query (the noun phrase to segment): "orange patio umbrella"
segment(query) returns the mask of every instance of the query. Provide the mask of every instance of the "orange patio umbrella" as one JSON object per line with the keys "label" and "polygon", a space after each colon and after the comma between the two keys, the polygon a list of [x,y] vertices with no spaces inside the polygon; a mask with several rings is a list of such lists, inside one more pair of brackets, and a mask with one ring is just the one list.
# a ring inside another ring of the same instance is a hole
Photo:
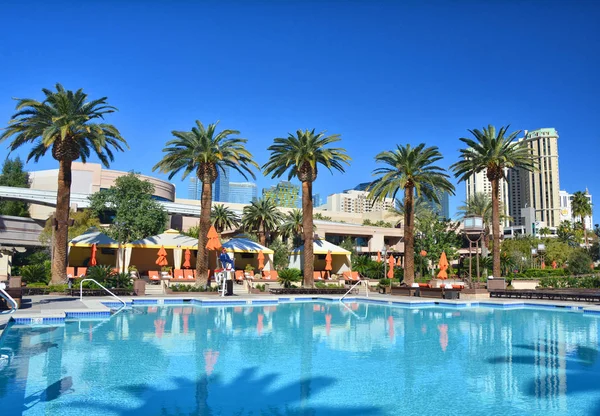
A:
{"label": "orange patio umbrella", "polygon": [[552,263],[552,268],[555,269],[557,268],[557,263],[558,262],[554,261]]}
{"label": "orange patio umbrella", "polygon": [[208,239],[206,246],[207,251],[208,250],[218,250],[222,248],[219,238],[218,234],[214,226],[211,226],[209,230],[207,235]]}
{"label": "orange patio umbrella", "polygon": [[437,277],[441,279],[447,279],[448,277],[446,270],[448,269],[449,265],[445,252],[442,252],[439,262],[438,266],[439,266],[440,271],[437,276]]}
{"label": "orange patio umbrella", "polygon": [[328,250],[325,260],[326,260],[325,269],[328,273],[327,273],[329,276],[329,273],[332,269],[332,257],[331,252],[332,251]]}
{"label": "orange patio umbrella", "polygon": [[188,249],[187,248],[184,254],[184,262],[182,267],[185,269],[189,269],[191,266],[191,251]]}
{"label": "orange patio umbrella", "polygon": [[264,255],[262,250],[261,249],[258,253],[257,260],[258,258],[258,269],[262,269],[261,270],[264,268]]}
{"label": "orange patio umbrella", "polygon": [[546,268],[545,262],[543,261],[542,260],[541,267],[542,270]]}
{"label": "orange patio umbrella", "polygon": [[166,258],[167,254],[166,250],[164,248],[162,245],[158,252],[158,257],[155,263],[160,266],[167,266],[168,264],[168,262]]}
{"label": "orange patio umbrella", "polygon": [[377,253],[377,257],[376,261],[378,262],[381,262],[381,252],[379,252]]}
{"label": "orange patio umbrella", "polygon": [[389,270],[387,274],[387,277],[391,279],[393,279],[394,275],[394,271],[395,261],[394,257],[390,255],[388,259]]}
{"label": "orange patio umbrella", "polygon": [[97,247],[95,243],[91,245],[91,252],[92,252],[89,264],[91,265],[89,266],[95,266],[97,265],[97,261],[96,257]]}

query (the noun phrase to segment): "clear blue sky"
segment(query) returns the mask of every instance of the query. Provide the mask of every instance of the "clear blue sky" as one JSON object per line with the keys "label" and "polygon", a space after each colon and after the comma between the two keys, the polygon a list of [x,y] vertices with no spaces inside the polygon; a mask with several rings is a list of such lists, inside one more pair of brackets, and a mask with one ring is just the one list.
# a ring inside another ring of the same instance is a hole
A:
{"label": "clear blue sky", "polygon": [[[83,88],[92,97],[106,96],[120,111],[109,118],[130,142],[131,150],[118,156],[112,168],[149,174],[172,130],[189,130],[197,118],[206,123],[221,119],[221,127],[239,129],[259,163],[267,161],[266,148],[274,138],[307,127],[340,134],[353,163],[345,174],[321,172],[314,190],[326,196],[370,179],[376,153],[402,143],[438,145],[445,156],[443,165],[448,166],[458,158],[459,138],[466,135],[469,128],[509,124],[516,130],[554,127],[559,130],[560,186],[570,192],[588,187],[600,207],[600,185],[598,167],[600,96],[600,1],[498,1],[236,1],[0,1],[0,122],[4,126],[15,108],[11,97],[41,98],[41,88],[60,82],[69,89]],[[464,198],[464,184],[460,184],[451,203],[451,213]],[[57,167],[50,156],[29,170]],[[179,197],[187,197],[187,184],[176,181]],[[260,188],[277,182],[259,175],[257,182]],[[600,219],[597,207],[595,223]]]}

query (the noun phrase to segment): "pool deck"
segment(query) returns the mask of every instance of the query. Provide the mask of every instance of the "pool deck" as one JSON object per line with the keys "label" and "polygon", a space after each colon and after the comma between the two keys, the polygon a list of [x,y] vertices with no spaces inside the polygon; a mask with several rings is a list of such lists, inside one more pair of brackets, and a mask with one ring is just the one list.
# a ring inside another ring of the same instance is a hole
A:
{"label": "pool deck", "polygon": [[[42,324],[41,318],[74,318],[96,313],[110,316],[110,308],[103,303],[109,303],[116,308],[118,303],[113,297],[91,297],[85,298],[81,301],[76,297],[48,295],[44,296],[28,296],[24,298],[22,308],[12,314],[0,314],[0,335],[11,318],[33,319],[37,319]],[[467,300],[448,300],[374,294],[367,296],[348,296],[348,300],[370,301],[378,304],[401,305],[412,307],[427,306],[436,306],[467,308],[481,306],[509,308],[514,307],[547,307],[576,310],[600,315],[600,303],[543,300],[491,299],[473,301]],[[249,305],[264,302],[312,301],[322,299],[332,301],[340,298],[332,295],[299,295],[293,296],[287,295],[252,294],[229,297],[222,297],[213,295],[191,294],[180,296],[125,297],[122,299],[129,304],[133,303],[138,305],[180,303],[177,300],[194,299],[208,305],[212,303],[220,305],[231,303],[238,305],[242,302]]]}

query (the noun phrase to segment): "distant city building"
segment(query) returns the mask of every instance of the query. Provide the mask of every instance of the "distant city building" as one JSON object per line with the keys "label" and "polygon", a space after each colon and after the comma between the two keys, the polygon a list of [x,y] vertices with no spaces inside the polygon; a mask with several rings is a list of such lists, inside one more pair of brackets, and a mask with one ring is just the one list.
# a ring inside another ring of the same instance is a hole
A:
{"label": "distant city building", "polygon": [[387,198],[374,202],[372,199],[368,198],[369,193],[365,191],[353,190],[349,190],[344,192],[330,195],[327,198],[326,210],[333,212],[359,213],[372,212],[379,212],[386,211],[395,206],[395,202],[393,198]]}
{"label": "distant city building", "polygon": [[[560,199],[560,221],[568,221],[572,223],[580,222],[581,218],[573,216],[572,210],[572,206],[573,194],[570,194],[566,191],[562,190],[559,191]],[[592,216],[586,216],[584,219],[585,226],[587,230],[592,230],[594,225]],[[586,190],[586,195],[591,205],[592,203],[592,195]]]}
{"label": "distant city building", "polygon": [[235,203],[246,204],[257,199],[257,187],[255,183],[249,182],[229,182],[229,203]]}
{"label": "distant city building", "polygon": [[317,207],[321,205],[322,204],[321,199],[321,198],[320,194],[313,194],[313,206]]}
{"label": "distant city building", "polygon": [[281,181],[276,185],[262,190],[263,198],[269,198],[273,200],[278,207],[299,208],[301,204],[300,191],[300,187],[288,181]]}
{"label": "distant city building", "polygon": [[555,128],[543,128],[529,132],[525,131],[525,137],[520,139],[519,142],[524,142],[537,160],[537,169],[531,173],[522,169],[509,169],[508,173],[509,189],[509,213],[512,219],[512,224],[518,226],[525,225],[525,219],[522,214],[523,208],[533,208],[535,216],[534,223],[537,227],[543,227],[556,228],[560,222],[560,191],[558,157],[558,134]]}
{"label": "distant city building", "polygon": [[[482,193],[486,195],[491,199],[492,195],[491,183],[487,177],[485,169],[482,171],[470,176],[466,181],[466,200],[468,200],[478,193]],[[499,183],[500,195],[500,200],[501,214],[508,215],[509,211],[509,187],[505,179],[501,179]],[[508,226],[509,222],[510,221],[506,220],[502,222],[504,226]]]}
{"label": "distant city building", "polygon": [[[229,202],[229,182],[230,168],[226,166],[224,175],[219,169],[216,181],[212,184],[212,201],[223,202]],[[188,189],[188,199],[200,200],[202,193],[202,183],[196,176],[190,178]]]}
{"label": "distant city building", "polygon": [[[353,190],[362,191],[366,191],[371,182],[363,182],[351,189]],[[343,192],[346,192],[350,190],[347,190]]]}

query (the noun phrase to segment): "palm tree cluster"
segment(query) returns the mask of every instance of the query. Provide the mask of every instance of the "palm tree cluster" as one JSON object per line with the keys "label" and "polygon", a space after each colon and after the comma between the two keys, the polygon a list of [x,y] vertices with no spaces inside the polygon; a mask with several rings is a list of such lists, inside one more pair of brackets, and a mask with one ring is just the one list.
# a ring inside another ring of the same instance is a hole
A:
{"label": "palm tree cluster", "polygon": [[[239,137],[240,131],[228,129],[217,131],[218,122],[206,126],[198,120],[190,131],[172,131],[172,139],[166,142],[162,158],[152,169],[168,175],[169,180],[181,172],[182,180],[193,174],[202,184],[200,219],[197,233],[199,250],[196,267],[199,284],[207,284],[208,253],[205,249],[210,225],[214,225],[218,232],[239,227],[257,234],[262,245],[275,233],[304,244],[304,285],[313,286],[313,245],[314,231],[312,189],[320,168],[343,173],[351,159],[343,147],[333,147],[342,137],[312,130],[299,130],[285,137],[277,137],[269,148],[269,160],[260,168],[246,147],[247,140]],[[0,137],[0,142],[12,137],[9,150],[15,150],[25,144],[33,145],[28,157],[36,162],[49,151],[59,164],[58,192],[54,220],[54,257],[52,267],[53,281],[57,283],[65,279],[72,162],[79,159],[85,163],[93,153],[106,168],[113,159],[113,152],[127,149],[127,143],[115,126],[103,122],[105,116],[115,111],[115,107],[108,105],[106,96],[92,101],[81,89],[74,92],[57,83],[55,90],[43,89],[45,100],[19,99],[16,106],[17,111]],[[449,174],[438,164],[443,158],[438,148],[422,143],[414,147],[408,144],[377,154],[374,160],[382,166],[374,170],[375,179],[368,188],[372,200],[401,196],[400,212],[403,216],[405,255],[405,283],[414,282],[414,246],[415,212],[425,208],[424,200],[437,204],[441,192],[454,193]],[[520,132],[507,133],[508,127],[503,127],[497,132],[492,125],[482,130],[470,130],[474,138],[459,138],[467,147],[460,151],[462,159],[450,167],[460,182],[483,170],[492,184],[491,204],[482,197],[468,202],[463,212],[482,215],[493,232],[493,275],[500,275],[499,212],[499,184],[506,168],[535,169],[534,160],[525,146],[514,140]],[[302,208],[283,215],[269,199],[260,199],[245,207],[241,218],[224,205],[212,205],[212,186],[220,172],[224,174],[226,167],[235,170],[245,178],[255,178],[254,169],[263,171],[264,175],[276,178],[298,179],[302,185]],[[592,207],[576,195],[574,214],[584,219]]]}

